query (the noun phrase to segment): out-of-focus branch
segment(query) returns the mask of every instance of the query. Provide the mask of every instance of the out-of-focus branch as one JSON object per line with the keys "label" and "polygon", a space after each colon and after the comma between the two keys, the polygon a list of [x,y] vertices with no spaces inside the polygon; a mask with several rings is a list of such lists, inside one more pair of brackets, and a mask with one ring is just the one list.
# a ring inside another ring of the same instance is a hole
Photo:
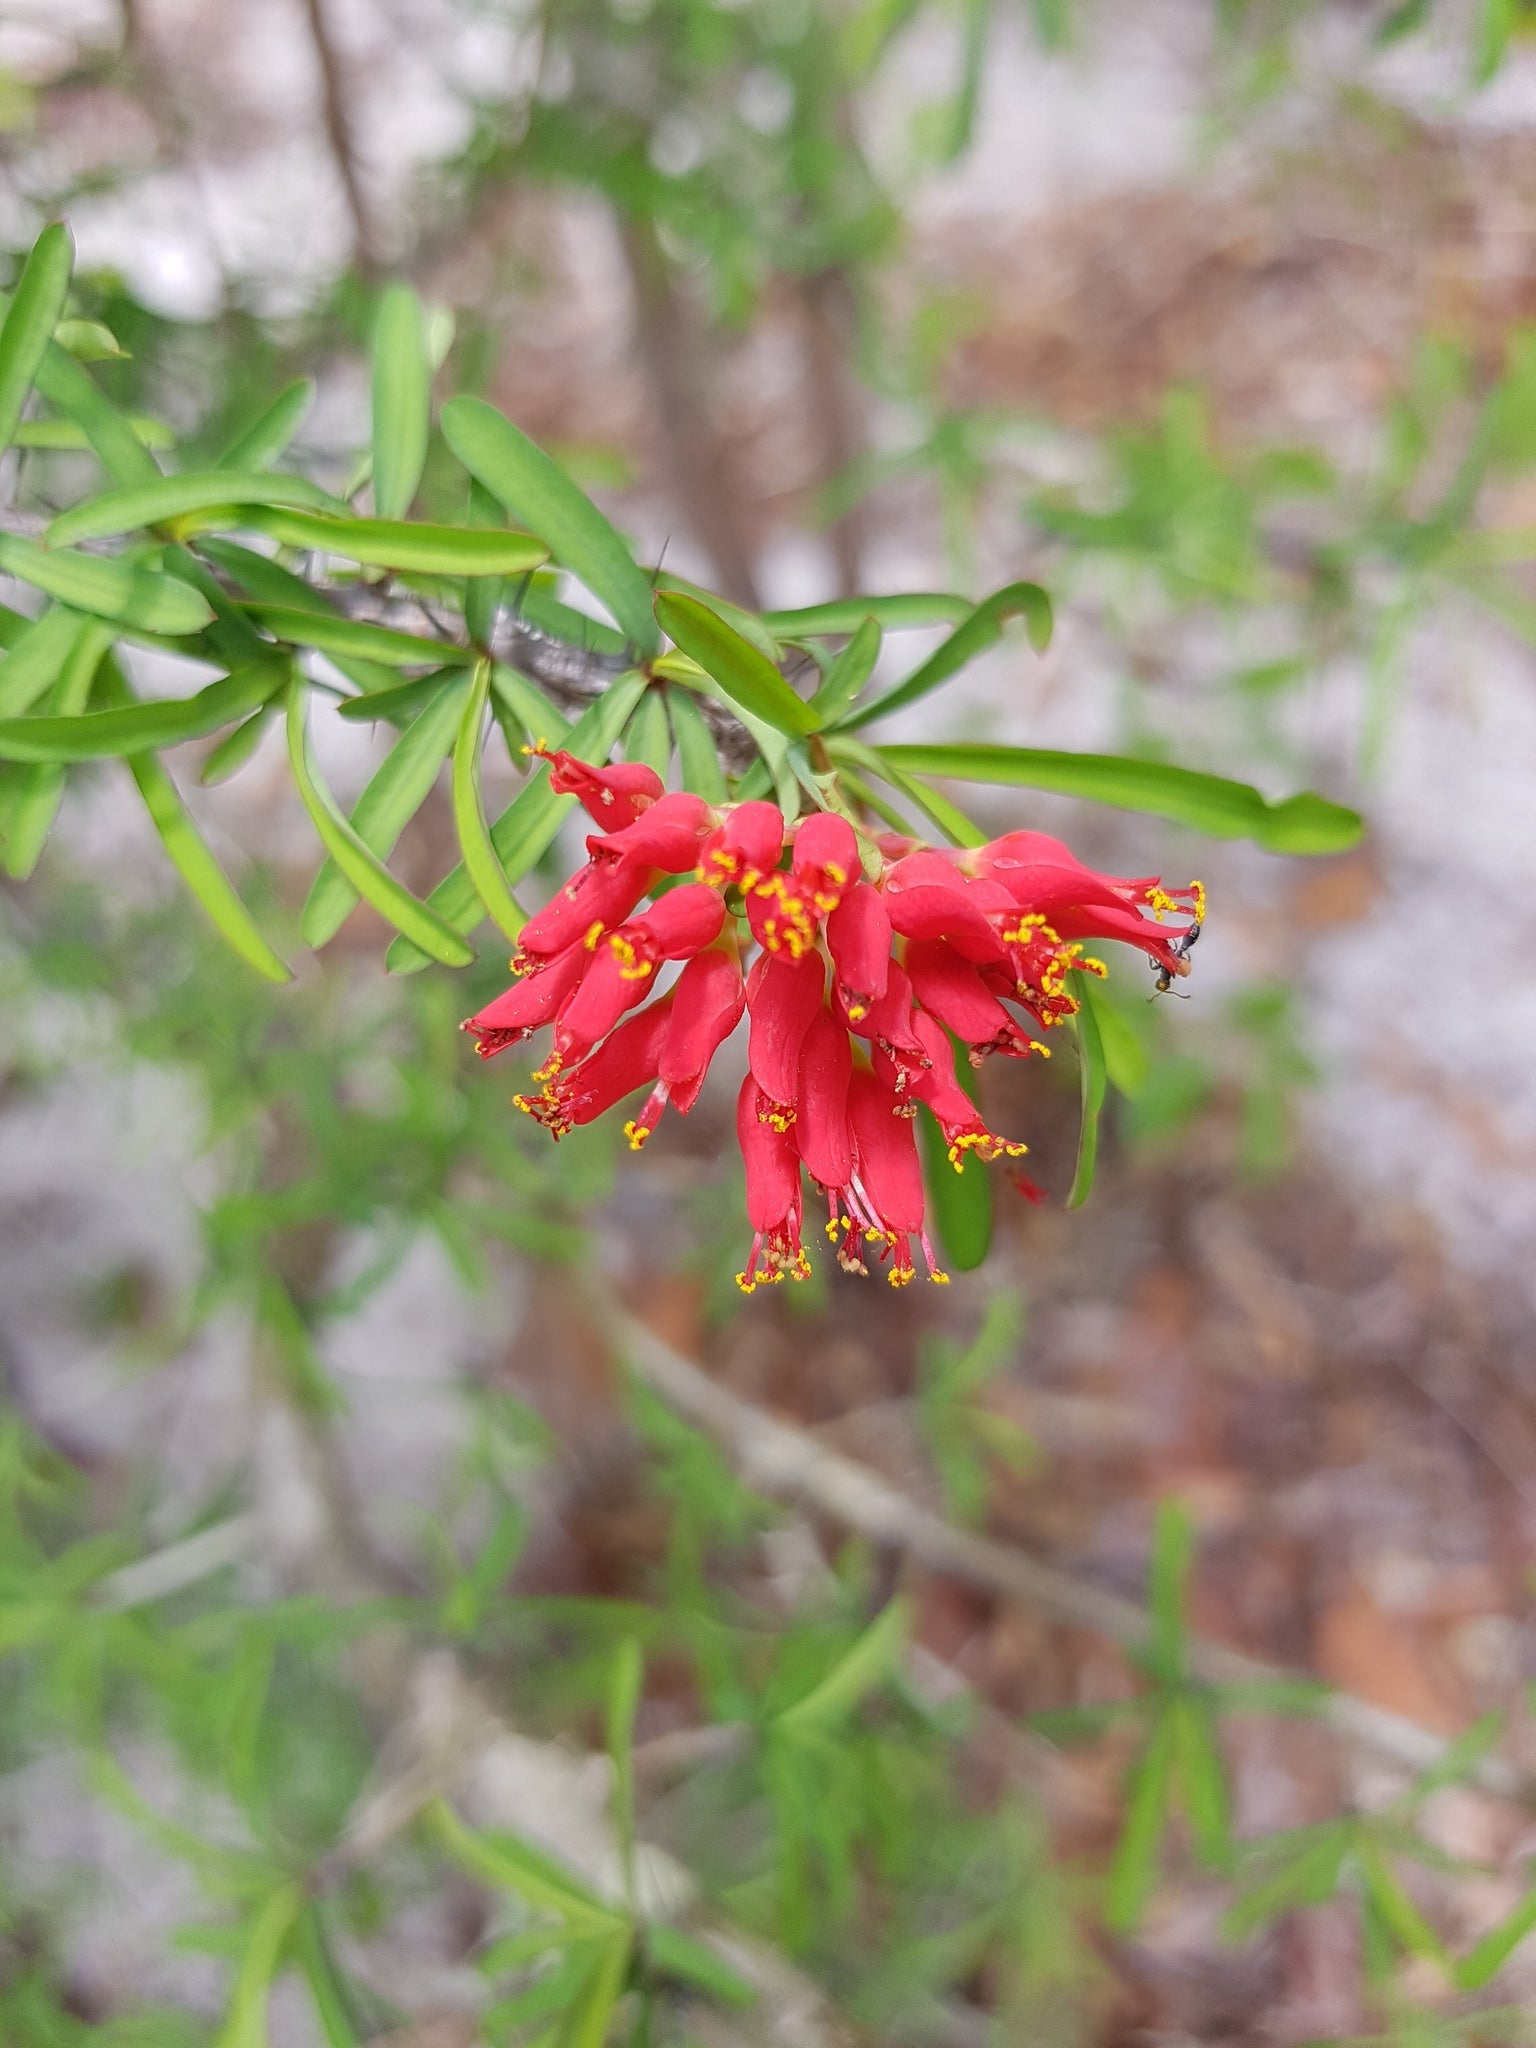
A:
{"label": "out-of-focus branch", "polygon": [[[803,279],[800,289],[804,328],[804,361],[806,401],[821,458],[819,483],[824,484],[849,470],[864,451],[864,434],[848,365],[852,304],[847,276],[841,269],[829,269]],[[828,532],[841,596],[852,596],[860,590],[865,519],[861,505],[852,505],[833,522]]]}
{"label": "out-of-focus branch", "polygon": [[320,76],[323,126],[352,221],[357,265],[365,275],[376,274],[382,265],[370,207],[362,189],[351,109],[343,63],[332,41],[325,12],[326,0],[303,0]]}
{"label": "out-of-focus branch", "polygon": [[[904,1495],[866,1467],[846,1459],[730,1392],[638,1320],[610,1302],[602,1313],[616,1349],[640,1379],[687,1420],[716,1440],[747,1484],[772,1498],[802,1502],[881,1545],[897,1550],[924,1568],[1029,1604],[1063,1622],[1096,1631],[1131,1651],[1145,1647],[1152,1628],[1143,1605],[1014,1549],[953,1527]],[[1446,1742],[1415,1722],[1347,1693],[1330,1692],[1321,1703],[1320,1716],[1340,1737],[1411,1773],[1421,1773],[1445,1754]],[[1269,1688],[1305,1677],[1201,1638],[1189,1640],[1189,1669],[1202,1682],[1223,1686]],[[1497,1797],[1536,1807],[1536,1782],[1500,1757],[1488,1757],[1468,1774],[1470,1781]]]}

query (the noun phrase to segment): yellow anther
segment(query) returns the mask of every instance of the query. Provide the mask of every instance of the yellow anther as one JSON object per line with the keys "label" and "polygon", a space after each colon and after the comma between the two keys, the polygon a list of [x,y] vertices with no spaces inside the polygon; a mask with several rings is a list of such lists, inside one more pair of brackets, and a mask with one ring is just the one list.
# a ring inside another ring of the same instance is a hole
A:
{"label": "yellow anther", "polygon": [[1189,892],[1193,900],[1193,913],[1197,924],[1203,924],[1206,915],[1207,897],[1205,886],[1199,879],[1193,879],[1189,886]]}
{"label": "yellow anther", "polygon": [[628,1140],[630,1149],[635,1152],[640,1151],[651,1134],[651,1128],[640,1124],[635,1120],[628,1120],[623,1127],[624,1134]]}
{"label": "yellow anther", "polygon": [[935,1269],[929,1274],[930,1284],[951,1285],[950,1275],[942,1269]]}
{"label": "yellow anther", "polygon": [[584,937],[583,944],[586,950],[595,951],[603,934],[605,928],[601,920],[595,920],[589,927]]}

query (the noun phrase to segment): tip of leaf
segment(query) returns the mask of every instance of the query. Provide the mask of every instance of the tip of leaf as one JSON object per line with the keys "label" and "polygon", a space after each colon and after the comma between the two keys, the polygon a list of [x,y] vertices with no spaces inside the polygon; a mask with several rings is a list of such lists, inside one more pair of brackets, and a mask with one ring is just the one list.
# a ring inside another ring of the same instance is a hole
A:
{"label": "tip of leaf", "polygon": [[1346,851],[1358,844],[1366,828],[1360,813],[1310,792],[1304,792],[1270,806],[1255,835],[1259,844],[1269,851],[1288,855],[1320,855]]}

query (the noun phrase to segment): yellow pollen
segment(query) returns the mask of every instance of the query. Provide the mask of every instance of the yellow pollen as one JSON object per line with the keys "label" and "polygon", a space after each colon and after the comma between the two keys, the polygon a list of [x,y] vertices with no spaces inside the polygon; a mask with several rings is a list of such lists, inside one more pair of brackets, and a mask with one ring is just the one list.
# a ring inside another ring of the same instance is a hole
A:
{"label": "yellow pollen", "polygon": [[749,1280],[745,1270],[735,1273],[735,1283],[744,1294],[749,1295],[754,1292],[758,1283],[755,1278]]}
{"label": "yellow pollen", "polygon": [[942,1269],[935,1269],[930,1273],[929,1278],[931,1284],[946,1285],[951,1284],[950,1275]]}
{"label": "yellow pollen", "polygon": [[847,1015],[850,1022],[857,1022],[862,1020],[868,1012],[868,1006],[862,1003],[850,1003],[847,1007]]}
{"label": "yellow pollen", "polygon": [[552,1051],[547,1061],[540,1068],[533,1070],[532,1079],[542,1084],[546,1083],[559,1073],[563,1064],[562,1055],[557,1051]]}
{"label": "yellow pollen", "polygon": [[889,1285],[894,1288],[899,1288],[908,1284],[916,1278],[915,1268],[911,1266],[899,1266],[893,1268],[887,1276]]}
{"label": "yellow pollen", "polygon": [[1205,885],[1199,879],[1192,879],[1188,889],[1193,901],[1193,912],[1197,924],[1203,924],[1206,915],[1207,899]]}
{"label": "yellow pollen", "polygon": [[601,920],[596,920],[589,927],[584,937],[583,944],[586,950],[595,951],[604,931],[604,926]]}
{"label": "yellow pollen", "polygon": [[651,1134],[651,1128],[640,1124],[635,1120],[628,1120],[623,1127],[624,1134],[628,1140],[630,1149],[635,1152],[642,1150],[646,1141]]}

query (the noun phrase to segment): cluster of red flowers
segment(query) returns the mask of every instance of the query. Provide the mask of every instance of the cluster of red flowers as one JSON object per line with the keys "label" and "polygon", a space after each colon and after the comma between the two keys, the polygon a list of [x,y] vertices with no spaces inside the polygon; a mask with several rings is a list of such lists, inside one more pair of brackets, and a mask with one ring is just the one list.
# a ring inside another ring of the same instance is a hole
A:
{"label": "cluster of red flowers", "polygon": [[[1095,873],[1047,834],[1016,831],[975,850],[938,851],[896,834],[863,841],[845,816],[820,811],[788,827],[778,807],[762,800],[714,807],[692,793],[666,793],[653,770],[635,763],[598,770],[561,751],[550,755],[552,789],[576,795],[604,829],[588,836],[588,861],[525,926],[512,965],[516,984],[466,1024],[486,1058],[550,1025],[554,1049],[533,1077],[541,1092],[513,1099],[557,1138],[648,1085],[651,1094],[624,1131],[638,1150],[670,1103],[683,1116],[694,1107],[714,1053],[748,1013],[748,1069],[736,1108],[753,1242],[739,1285],[807,1277],[801,1166],[826,1195],[827,1231],[843,1268],[862,1273],[874,1255],[897,1286],[915,1277],[914,1240],[933,1279],[942,1281],[924,1226],[924,1191],[912,1121],[924,1103],[942,1127],[951,1163],[1020,1155],[1026,1148],[991,1133],[955,1073],[956,1040],[976,1065],[990,1052],[1017,1058],[1044,1051],[1006,1004],[1046,1031],[1077,1011],[1068,972],[1105,973],[1083,942],[1116,938],[1140,947],[1161,970],[1160,983],[1188,972],[1187,948],[1205,913],[1202,885],[1167,891],[1156,878],[1124,879]],[[667,993],[640,1009],[669,962],[684,963]],[[1182,932],[1163,928],[1160,919],[1181,914],[1192,921]],[[748,940],[759,950],[745,976],[741,956]]]}

